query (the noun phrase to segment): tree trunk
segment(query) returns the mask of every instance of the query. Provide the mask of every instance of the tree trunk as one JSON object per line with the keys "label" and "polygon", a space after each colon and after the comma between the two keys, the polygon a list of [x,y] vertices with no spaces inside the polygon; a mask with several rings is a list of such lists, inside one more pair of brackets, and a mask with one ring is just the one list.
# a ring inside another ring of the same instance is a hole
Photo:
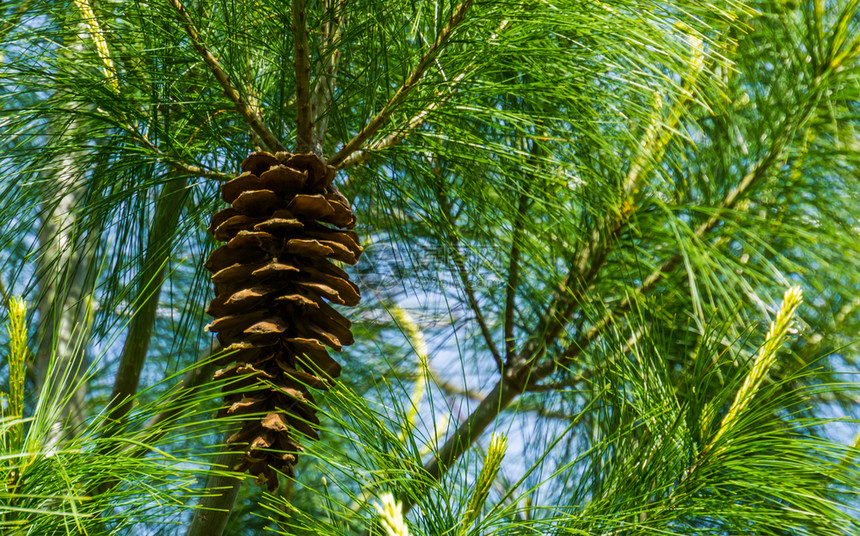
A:
{"label": "tree trunk", "polygon": [[95,261],[97,237],[89,235],[73,211],[81,198],[78,173],[72,163],[73,157],[68,155],[61,159],[59,170],[53,178],[58,186],[59,200],[53,203],[48,199],[39,231],[40,256],[37,264],[40,298],[37,307],[39,318],[37,332],[40,337],[35,358],[35,372],[38,390],[48,390],[50,399],[69,396],[52,428],[51,444],[55,444],[61,440],[66,432],[82,424],[87,385],[78,382],[86,364],[86,352],[92,306],[91,297],[95,281]]}

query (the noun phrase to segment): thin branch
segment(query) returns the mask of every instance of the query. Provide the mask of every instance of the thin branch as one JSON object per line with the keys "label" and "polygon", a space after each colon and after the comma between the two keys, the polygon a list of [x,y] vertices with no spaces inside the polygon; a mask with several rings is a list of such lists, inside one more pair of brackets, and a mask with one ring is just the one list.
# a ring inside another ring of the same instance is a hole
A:
{"label": "thin branch", "polygon": [[[428,376],[439,390],[448,395],[454,395],[463,397],[478,401],[483,400],[484,395],[480,392],[456,385],[442,378],[442,374],[430,366],[428,369]],[[414,372],[393,371],[398,379],[413,382],[419,380],[422,374]]]}
{"label": "thin branch", "polygon": [[[438,479],[482,433],[511,402],[529,386],[543,378],[532,378],[533,366],[564,327],[585,294],[585,290],[597,273],[608,255],[608,237],[614,237],[626,223],[633,211],[621,212],[608,227],[607,231],[600,232],[600,226],[593,232],[589,244],[581,250],[575,259],[574,265],[548,311],[539,322],[538,338],[532,338],[507,364],[500,379],[486,397],[439,450],[437,454],[423,467],[433,479]],[[404,511],[408,511],[414,505],[408,498],[404,498]]]}
{"label": "thin branch", "polygon": [[505,361],[509,363],[515,353],[514,321],[515,300],[519,277],[520,246],[524,225],[524,213],[528,203],[528,193],[524,190],[521,194],[518,201],[513,230],[510,258],[508,269],[504,316]]}
{"label": "thin branch", "polygon": [[[671,257],[651,272],[639,286],[612,310],[608,312],[582,336],[571,344],[555,359],[546,361],[536,368],[533,381],[538,381],[553,372],[559,366],[563,366],[579,356],[590,343],[594,341],[597,337],[613,319],[629,309],[635,300],[648,291],[668,274],[672,272],[683,260],[683,255],[679,253]],[[778,139],[776,152],[771,152],[751,171],[744,176],[739,184],[728,193],[718,209],[709,219],[698,226],[693,235],[695,239],[701,239],[721,221],[721,214],[734,206],[741,196],[750,186],[763,177],[782,152],[785,141]]]}
{"label": "thin branch", "polygon": [[310,75],[308,34],[306,22],[305,0],[292,0],[292,24],[294,48],[294,65],[296,84],[297,132],[296,152],[303,153],[309,152],[313,145],[313,136],[311,116],[311,108],[309,103],[310,83]]}
{"label": "thin branch", "polygon": [[[603,222],[599,222],[592,231],[588,243],[577,252],[571,268],[552,300],[550,306],[537,325],[541,328],[535,333],[543,333],[543,340],[531,339],[523,355],[530,355],[533,362],[537,361],[570,321],[608,257],[616,238],[632,219],[638,207],[637,192],[642,196],[641,187],[647,175],[653,168],[655,162],[660,158],[676,130],[676,126],[688,109],[693,82],[689,82],[681,91],[681,97],[668,112],[668,121],[663,121],[663,98],[655,92],[655,102],[651,118],[637,146],[640,148],[630,166],[620,189],[618,203]],[[700,72],[696,70],[691,77],[692,81],[698,79]]]}
{"label": "thin branch", "polygon": [[164,405],[167,409],[153,416],[147,420],[142,430],[143,434],[149,434],[142,443],[153,444],[159,440],[166,432],[160,428],[162,423],[175,419],[183,409],[183,402],[193,396],[199,387],[209,382],[217,368],[217,361],[211,358],[222,350],[217,343],[213,348],[203,353],[197,361],[198,365],[187,371],[184,375],[179,385],[175,388],[175,392]]}
{"label": "thin branch", "polygon": [[[531,360],[536,361],[549,345],[556,339],[575,313],[607,258],[615,239],[630,221],[638,208],[637,191],[641,190],[644,179],[664,152],[676,130],[676,126],[689,108],[693,87],[701,74],[700,66],[690,73],[690,79],[681,90],[681,98],[668,110],[668,121],[663,121],[664,103],[662,96],[655,92],[655,100],[650,120],[637,146],[638,150],[628,170],[619,193],[619,201],[605,220],[594,227],[589,241],[577,254],[570,270],[552,301],[550,306],[538,325],[543,328],[537,332],[545,334],[541,343],[532,342],[532,348],[527,354],[534,354]],[[701,49],[694,47],[693,55],[701,54]]]}
{"label": "thin branch", "polygon": [[8,309],[10,304],[10,297],[7,291],[5,286],[0,278],[0,300],[2,298],[3,306]]}
{"label": "thin branch", "polygon": [[404,83],[384,106],[381,111],[369,121],[365,127],[328,161],[329,165],[341,169],[345,160],[362,146],[366,140],[373,136],[403,101],[417,86],[435,58],[447,42],[452,32],[464,19],[467,11],[473,5],[473,0],[464,0],[453,12],[447,24],[440,32],[436,40]]}
{"label": "thin branch", "polygon": [[[168,181],[164,186],[155,209],[155,215],[150,230],[141,278],[142,286],[140,293],[142,300],[129,325],[129,330],[122,352],[107,411],[112,422],[120,423],[131,408],[130,398],[137,390],[143,366],[149,346],[159,298],[173,244],[176,228],[184,202],[188,179],[184,177]],[[105,434],[111,434],[116,429],[112,424]]]}
{"label": "thin branch", "polygon": [[[423,109],[412,117],[403,125],[395,130],[390,134],[375,142],[366,149],[359,149],[353,152],[335,164],[329,163],[338,169],[342,169],[363,163],[370,159],[374,153],[402,142],[410,134],[420,127],[433,111],[445,105],[455,94],[454,90],[470,73],[473,67],[471,66],[464,69],[447,84],[448,93],[436,92],[435,100],[425,105]],[[504,20],[500,25],[498,31],[490,36],[490,40],[495,40],[501,32],[509,26],[509,20]]]}
{"label": "thin branch", "polygon": [[146,148],[153,152],[167,164],[175,170],[190,176],[201,177],[221,181],[231,180],[235,176],[216,171],[204,169],[198,166],[173,158],[162,151],[145,136],[129,125],[122,125],[128,132],[132,133],[132,138]]}
{"label": "thin branch", "polygon": [[[483,337],[500,373],[503,367],[503,361],[494,341],[484,316],[478,303],[465,264],[460,248],[459,238],[453,230],[452,212],[452,205],[445,194],[443,184],[440,180],[440,188],[438,192],[439,203],[446,218],[447,237],[453,253],[453,261],[465,291],[470,308],[473,312]],[[434,170],[437,174],[440,172],[439,167],[435,165]]]}
{"label": "thin branch", "polygon": [[[520,260],[522,235],[524,231],[525,212],[529,203],[529,194],[530,186],[535,178],[529,175],[524,182],[524,186],[519,198],[514,219],[511,250],[508,270],[504,317],[505,364],[509,364],[513,358],[516,347],[514,335],[514,322],[515,300],[519,276],[519,264]],[[528,161],[526,165],[527,169],[532,168],[536,165],[540,150],[538,143],[533,140]]]}
{"label": "thin branch", "polygon": [[[558,367],[567,365],[579,356],[603,331],[612,320],[630,308],[636,298],[640,297],[684,261],[682,254],[676,254],[654,269],[636,289],[611,311],[607,312],[601,319],[584,334],[568,346],[557,358],[545,361],[535,369],[529,383],[535,383],[553,373]],[[737,186],[731,189],[715,212],[693,232],[693,236],[696,240],[703,238],[705,234],[713,230],[722,219],[720,214],[734,207],[740,198],[753,184],[762,179],[775,162],[779,160],[791,135],[792,129],[786,129],[774,143],[767,155],[759,161],[757,165],[741,179]],[[638,341],[646,330],[638,330],[627,343],[629,348]],[[814,108],[812,104],[804,114],[799,114],[798,125],[804,123]]]}
{"label": "thin branch", "polygon": [[[169,428],[162,425],[166,422],[172,424],[187,408],[187,404],[200,387],[210,381],[217,367],[218,360],[211,358],[221,350],[220,345],[216,344],[199,357],[196,365],[185,373],[179,385],[174,388],[174,392],[164,404],[165,410],[149,418],[141,430],[139,435],[142,439],[129,444],[124,454],[129,457],[142,457],[152,451],[150,446],[155,444],[169,432]],[[93,495],[103,494],[123,481],[119,478],[103,481],[94,489],[89,492]]]}
{"label": "thin branch", "polygon": [[[231,180],[235,176],[212,170],[207,170],[171,156],[165,153],[150,140],[147,136],[131,125],[115,118],[105,111],[98,108],[94,110],[104,118],[112,121],[130,134],[131,139],[144,148],[154,153],[166,164],[181,173],[191,176],[224,181]],[[124,61],[125,54],[118,54],[118,61],[122,64],[124,69],[130,73],[135,80],[147,80],[145,72],[137,68],[135,63]],[[123,42],[113,38],[114,33],[109,32],[104,35],[113,49],[123,50]],[[147,119],[151,119],[147,113]]]}
{"label": "thin branch", "polygon": [[[338,169],[342,169],[363,163],[370,159],[374,153],[383,149],[396,145],[402,141],[411,133],[421,126],[433,111],[447,103],[453,94],[444,95],[436,93],[437,100],[426,105],[422,110],[407,121],[405,125],[388,135],[372,144],[366,149],[356,151],[336,164],[331,164]],[[462,81],[468,73],[464,72],[454,78],[452,85]]]}
{"label": "thin branch", "polygon": [[[433,480],[437,480],[483,432],[510,403],[522,392],[527,381],[527,367],[507,368],[501,378],[465,421],[461,423],[455,432],[423,468]],[[404,496],[404,512],[408,512],[415,503]]]}
{"label": "thin branch", "polygon": [[[629,296],[617,307],[608,313],[593,327],[569,347],[557,358],[534,367],[537,358],[545,352],[546,344],[536,352],[533,345],[525,345],[511,367],[506,368],[501,378],[486,397],[424,467],[425,471],[436,480],[447,470],[513,400],[529,386],[535,384],[555,371],[558,365],[568,363],[580,355],[613,319],[632,304],[633,296]],[[732,208],[746,191],[756,182],[767,174],[774,163],[780,160],[788,143],[796,130],[811,117],[821,96],[816,94],[806,108],[797,112],[786,122],[787,126],[771,146],[768,152],[751,171],[744,176],[736,187],[729,192],[711,217],[696,229],[695,236],[701,237],[716,226],[725,210]],[[636,296],[643,294],[681,263],[682,257],[676,254],[652,272],[634,292]],[[404,512],[408,511],[414,504],[410,499],[404,498]],[[637,339],[646,330],[639,330],[636,335]],[[597,257],[605,258],[605,252]],[[630,344],[635,344],[636,340],[631,340]]]}
{"label": "thin branch", "polygon": [[344,12],[345,0],[337,0],[337,5],[333,4],[334,0],[323,0],[329,18],[322,26],[321,31],[322,35],[319,55],[324,56],[328,53],[326,61],[320,61],[315,72],[316,85],[310,101],[311,120],[313,132],[313,150],[317,155],[322,155],[324,142],[330,116],[328,109],[332,102],[341,52],[335,45],[341,40],[343,27],[346,23],[345,18],[340,20],[340,14]]}
{"label": "thin branch", "polygon": [[180,24],[191,40],[192,45],[202,58],[224,91],[227,98],[233,102],[238,113],[242,116],[253,132],[257,134],[271,151],[286,151],[286,149],[268,128],[264,125],[251,107],[233,85],[225,71],[221,67],[218,61],[203,43],[192,19],[180,0],[170,0],[178,15]]}

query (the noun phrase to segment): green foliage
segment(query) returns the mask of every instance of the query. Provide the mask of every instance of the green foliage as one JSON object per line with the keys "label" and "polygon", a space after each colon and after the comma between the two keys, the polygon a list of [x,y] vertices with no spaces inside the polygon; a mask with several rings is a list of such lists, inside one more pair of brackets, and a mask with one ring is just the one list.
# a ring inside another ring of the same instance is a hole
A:
{"label": "green foliage", "polygon": [[[310,82],[319,150],[342,169],[335,184],[353,202],[366,252],[352,273],[363,291],[363,305],[351,312],[357,343],[341,355],[345,373],[330,393],[318,393],[322,440],[305,443],[299,473],[271,495],[245,481],[226,534],[382,534],[378,507],[386,493],[403,505],[410,534],[695,534],[854,535],[858,527],[857,337],[860,332],[860,190],[857,185],[860,72],[860,13],[857,0],[652,1],[648,0],[436,1],[307,0]],[[0,7],[0,295],[23,295],[32,305],[27,353],[22,350],[20,326],[0,339],[11,355],[0,374],[8,396],[0,423],[0,530],[15,534],[185,534],[192,498],[207,495],[204,476],[229,473],[229,467],[206,469],[234,421],[216,415],[223,386],[207,380],[214,369],[204,311],[211,291],[201,264],[213,245],[205,226],[219,202],[218,182],[231,178],[248,152],[267,148],[199,48],[207,47],[242,101],[283,146],[294,148],[299,134],[291,2],[189,1],[184,7],[198,38],[173,2],[11,1]],[[800,286],[805,300],[782,347],[766,335],[785,289]],[[141,375],[130,414],[115,424],[105,412],[117,377],[133,369]],[[505,459],[493,462],[490,432],[509,438]],[[144,361],[126,364],[125,340],[143,347]],[[84,416],[79,428],[62,431],[70,406]],[[445,451],[455,453],[433,477],[431,469]]]}
{"label": "green foliage", "polygon": [[[132,426],[119,437],[104,437],[103,431],[107,423],[104,415],[96,415],[82,427],[68,430],[60,438],[57,433],[58,419],[75,388],[57,391],[45,386],[37,397],[23,397],[14,371],[24,363],[18,333],[25,333],[23,300],[13,296],[9,313],[9,331],[13,334],[8,364],[13,372],[9,403],[0,410],[0,531],[5,535],[116,534],[133,533],[141,527],[170,527],[181,520],[182,511],[190,506],[200,494],[195,485],[198,478],[206,475],[206,468],[189,451],[178,449],[168,452],[155,446],[169,444],[188,437],[183,431],[189,421],[200,431],[206,431],[207,412],[183,412],[185,423],[180,427],[173,416],[163,419],[158,430],[140,428],[140,424],[156,414],[172,411],[179,400],[165,397],[138,406],[130,418]],[[64,374],[56,369],[56,361],[51,361],[48,378],[60,378]],[[23,400],[32,404],[26,416],[15,412]],[[205,404],[207,394],[200,392],[195,403]],[[83,382],[92,380],[88,373],[77,380]],[[208,396],[217,397],[221,394],[216,388]]]}

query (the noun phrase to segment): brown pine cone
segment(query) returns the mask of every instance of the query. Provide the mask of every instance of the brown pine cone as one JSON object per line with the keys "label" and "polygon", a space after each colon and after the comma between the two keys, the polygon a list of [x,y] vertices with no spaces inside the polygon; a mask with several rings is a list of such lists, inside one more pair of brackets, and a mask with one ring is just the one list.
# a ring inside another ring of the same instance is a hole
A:
{"label": "brown pine cone", "polygon": [[332,260],[355,265],[363,251],[353,230],[355,218],[346,199],[331,185],[336,172],[314,154],[301,154],[254,152],[242,164],[242,174],[222,185],[222,199],[232,206],[214,214],[209,229],[216,239],[227,243],[212,252],[205,263],[215,287],[215,295],[206,312],[216,318],[206,329],[216,332],[231,364],[215,373],[216,379],[233,379],[228,386],[226,415],[263,414],[259,420],[246,421],[242,429],[228,438],[228,443],[247,444],[244,458],[234,469],[247,471],[272,490],[278,486],[277,471],[293,476],[301,436],[317,439],[317,419],[308,387],[325,388],[340,372],[340,365],[329,356],[326,347],[338,350],[353,342],[349,321],[328,304],[356,305],[360,298],[359,289]]}

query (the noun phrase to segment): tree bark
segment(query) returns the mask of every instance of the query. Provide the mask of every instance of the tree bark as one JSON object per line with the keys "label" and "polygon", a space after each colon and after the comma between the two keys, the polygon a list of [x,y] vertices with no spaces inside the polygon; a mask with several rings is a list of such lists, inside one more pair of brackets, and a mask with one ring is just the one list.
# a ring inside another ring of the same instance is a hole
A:
{"label": "tree bark", "polygon": [[159,298],[180,215],[184,202],[188,179],[184,177],[168,181],[164,186],[156,206],[155,214],[149,234],[138,295],[141,302],[131,321],[116,375],[108,409],[111,422],[117,423],[122,420],[131,408],[128,400],[137,390],[143,366],[149,346],[156,315]]}
{"label": "tree bark", "polygon": [[[199,506],[194,515],[185,536],[222,536],[236,500],[241,482],[240,478],[220,473],[211,473],[207,481],[206,488],[213,493],[202,498]],[[229,445],[218,457],[212,469],[217,470],[220,466],[229,469],[235,465],[244,453],[231,451]]]}
{"label": "tree bark", "polygon": [[53,400],[69,396],[53,426],[49,443],[58,444],[69,430],[76,428],[83,422],[86,391],[86,384],[76,385],[85,365],[91,303],[89,299],[95,283],[94,257],[96,237],[87,235],[83,225],[74,214],[74,207],[79,204],[82,193],[72,155],[68,154],[58,163],[59,171],[52,177],[58,188],[59,200],[46,199],[45,203],[48,207],[43,215],[38,235],[40,254],[37,264],[39,299],[37,306],[39,317],[37,332],[40,336],[35,357],[35,375],[39,392],[48,389],[48,397]]}

